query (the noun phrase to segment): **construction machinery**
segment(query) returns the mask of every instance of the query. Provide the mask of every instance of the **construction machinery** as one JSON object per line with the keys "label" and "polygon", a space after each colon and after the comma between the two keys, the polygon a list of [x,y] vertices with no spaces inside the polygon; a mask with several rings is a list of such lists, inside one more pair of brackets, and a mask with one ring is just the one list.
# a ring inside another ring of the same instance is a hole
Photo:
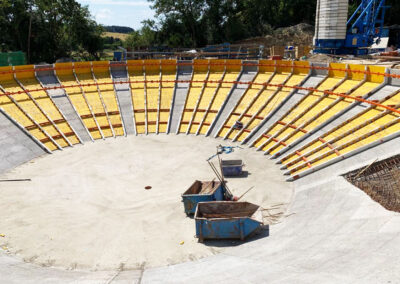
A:
{"label": "construction machinery", "polygon": [[314,53],[331,54],[341,54],[364,55],[370,53],[370,50],[373,45],[378,45],[384,37],[388,35],[388,31],[384,27],[384,22],[385,12],[389,7],[385,5],[385,0],[363,0],[351,17],[348,20],[349,0],[317,0],[316,22],[314,44]]}

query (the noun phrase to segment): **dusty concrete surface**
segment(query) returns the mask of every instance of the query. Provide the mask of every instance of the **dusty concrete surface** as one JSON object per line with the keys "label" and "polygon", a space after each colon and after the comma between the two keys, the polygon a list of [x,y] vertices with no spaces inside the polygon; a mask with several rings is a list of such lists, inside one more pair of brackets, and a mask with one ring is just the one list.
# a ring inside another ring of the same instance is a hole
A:
{"label": "dusty concrete surface", "polygon": [[[0,183],[0,228],[5,237],[0,238],[1,254],[7,253],[25,261],[45,266],[52,266],[70,269],[100,270],[149,268],[175,264],[217,254],[225,250],[224,246],[214,243],[206,245],[198,243],[195,234],[194,220],[185,216],[180,196],[196,179],[209,180],[215,177],[205,160],[214,153],[218,144],[228,145],[229,142],[204,137],[160,135],[109,139],[75,147],[36,159],[4,174],[0,178],[32,178],[31,182],[16,182]],[[243,199],[259,204],[266,208],[273,206],[276,214],[285,211],[293,196],[292,185],[284,182],[284,178],[272,161],[253,149],[239,149],[224,157],[244,160],[248,174],[247,178],[233,178],[228,180],[228,185],[238,197],[249,188],[255,186]],[[143,189],[147,185],[152,186],[151,190]]]}

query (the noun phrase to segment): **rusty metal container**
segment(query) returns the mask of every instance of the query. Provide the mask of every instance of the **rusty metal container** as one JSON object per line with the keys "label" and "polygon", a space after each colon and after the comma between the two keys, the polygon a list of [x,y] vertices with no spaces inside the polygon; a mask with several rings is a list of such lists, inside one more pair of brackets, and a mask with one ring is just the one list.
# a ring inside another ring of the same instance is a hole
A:
{"label": "rusty metal container", "polygon": [[200,181],[196,180],[182,195],[182,201],[184,205],[184,210],[187,215],[191,215],[195,213],[198,202],[215,201],[220,201],[224,199],[224,190],[220,182],[212,181]]}
{"label": "rusty metal container", "polygon": [[258,229],[263,225],[262,216],[262,212],[259,206],[251,203],[245,202],[218,201],[216,202],[204,202],[198,203],[195,215],[196,233],[196,237],[198,237],[200,242],[206,239],[239,239],[243,240]]}

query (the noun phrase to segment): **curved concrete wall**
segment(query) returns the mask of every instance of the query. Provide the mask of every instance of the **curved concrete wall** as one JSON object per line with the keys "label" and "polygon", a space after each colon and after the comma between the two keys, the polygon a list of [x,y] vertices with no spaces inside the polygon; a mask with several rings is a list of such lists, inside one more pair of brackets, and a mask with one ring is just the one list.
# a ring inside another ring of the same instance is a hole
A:
{"label": "curved concrete wall", "polygon": [[[344,160],[295,181],[296,195],[292,206],[283,222],[270,227],[269,237],[255,240],[227,250],[223,253],[197,261],[166,267],[133,271],[113,271],[99,272],[69,271],[40,267],[24,263],[0,251],[0,282],[9,283],[208,283],[361,283],[396,283],[400,277],[400,266],[398,260],[400,253],[400,214],[387,211],[358,189],[348,183],[338,175],[363,166],[378,158],[385,158],[399,153],[400,138],[394,136],[391,140],[368,148]],[[34,139],[3,113],[0,113],[0,173],[46,153],[41,144]],[[65,93],[66,92],[48,92],[84,143],[92,143],[88,132]],[[242,97],[246,90],[242,85],[233,85],[215,121],[215,125],[210,134],[211,138],[215,136]],[[175,87],[171,115],[170,133],[176,133],[184,107],[185,99],[188,94],[189,83],[178,83]],[[292,91],[287,100],[281,102],[272,115],[263,122],[257,133],[261,133],[306,95],[306,90]],[[360,103],[323,125],[298,145],[300,147],[325,132],[350,118],[369,106]],[[130,86],[127,84],[116,87],[116,96],[120,105],[122,120],[129,121],[133,119],[132,107],[130,97]],[[368,96],[373,100],[378,100],[400,89],[398,78],[388,80]],[[327,70],[314,69],[303,80],[303,86],[310,87],[318,86],[329,75]],[[243,68],[238,77],[239,81],[252,81],[258,73],[258,67]],[[55,75],[51,72],[42,74],[38,73],[38,77],[46,87],[59,84]],[[193,70],[188,66],[178,69],[177,79],[187,80],[192,77]],[[123,80],[127,78],[126,69],[118,67],[110,70],[114,80]],[[125,123],[125,127],[132,128],[134,124]],[[127,134],[135,134],[132,129]],[[389,71],[395,74],[399,71]]]}

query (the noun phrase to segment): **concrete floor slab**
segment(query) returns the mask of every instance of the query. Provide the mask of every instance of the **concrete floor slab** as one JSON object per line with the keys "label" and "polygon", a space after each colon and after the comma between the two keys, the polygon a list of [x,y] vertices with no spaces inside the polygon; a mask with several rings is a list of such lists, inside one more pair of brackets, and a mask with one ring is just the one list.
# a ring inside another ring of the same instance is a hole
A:
{"label": "concrete floor slab", "polygon": [[[70,269],[115,270],[122,265],[126,269],[138,269],[144,264],[146,268],[175,264],[220,253],[232,246],[241,245],[237,241],[221,243],[211,241],[201,245],[195,237],[194,220],[185,216],[180,195],[196,180],[211,180],[215,177],[206,160],[215,153],[220,141],[206,137],[184,136],[149,135],[147,136],[110,139],[80,146],[34,160],[2,175],[3,179],[32,178],[31,182],[0,183],[0,209],[3,213],[0,226],[6,236],[0,239],[0,247],[7,246],[4,250],[27,262]],[[273,163],[254,149],[238,149],[222,158],[244,160],[247,175],[242,178],[227,178],[228,185],[234,195],[240,196],[251,187],[255,187],[241,199],[266,208],[274,207],[275,214],[285,212],[292,199],[293,193],[292,185],[286,182]],[[267,237],[269,233],[262,233],[250,241]],[[152,186],[151,190],[144,190],[147,185]]]}

